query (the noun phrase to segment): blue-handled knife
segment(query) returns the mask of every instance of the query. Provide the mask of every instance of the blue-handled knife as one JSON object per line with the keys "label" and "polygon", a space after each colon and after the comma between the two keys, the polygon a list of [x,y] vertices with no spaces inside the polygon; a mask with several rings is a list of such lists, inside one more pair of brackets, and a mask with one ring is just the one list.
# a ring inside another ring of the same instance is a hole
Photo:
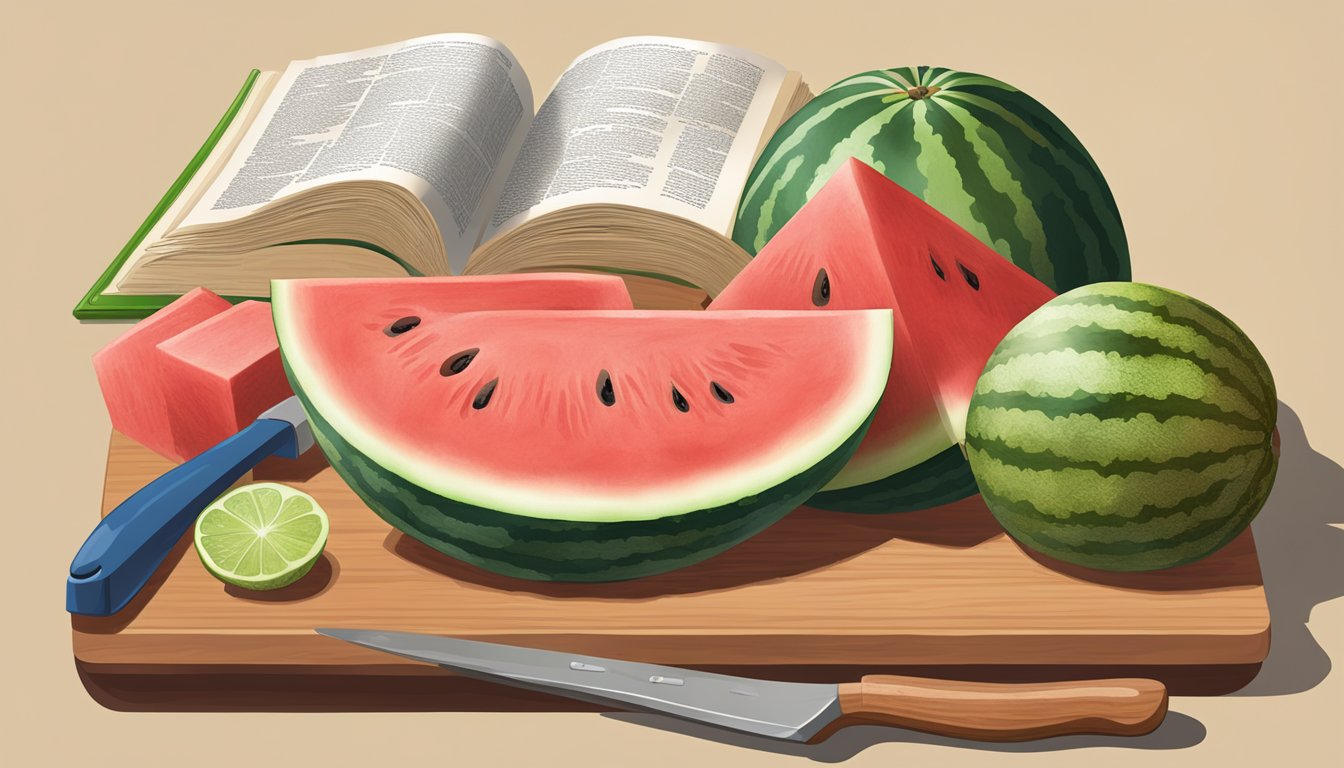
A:
{"label": "blue-handled knife", "polygon": [[247,428],[164,474],[131,496],[100,521],[73,559],[67,583],[67,610],[74,614],[105,616],[118,612],[130,602],[207,505],[264,458],[274,455],[295,459],[312,447],[314,441],[309,423],[297,397],[290,397],[263,413]]}
{"label": "blue-handled knife", "polygon": [[858,682],[831,684],[768,681],[679,668],[430,635],[357,629],[321,628],[316,632],[367,648],[446,668],[467,676],[624,709],[648,711],[765,737],[801,742],[819,741],[842,727],[855,724],[891,725],[949,736],[990,741],[1015,741],[1079,733],[1130,735],[1149,733],[1161,723],[1167,710],[1167,691],[1160,681],[1138,678],[1028,683],[987,683],[872,674]]}

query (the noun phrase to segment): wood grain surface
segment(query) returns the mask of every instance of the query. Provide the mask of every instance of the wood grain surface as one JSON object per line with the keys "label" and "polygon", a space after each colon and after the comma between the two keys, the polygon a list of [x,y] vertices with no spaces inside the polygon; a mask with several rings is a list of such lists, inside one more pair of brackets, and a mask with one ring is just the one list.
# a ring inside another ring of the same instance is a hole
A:
{"label": "wood grain surface", "polygon": [[1150,732],[1161,723],[1167,711],[1168,695],[1162,684],[1150,679],[1117,678],[1076,681],[1006,684],[925,679],[905,676],[868,675],[858,682],[839,685],[841,717],[814,739],[819,741],[847,725],[876,724],[912,729],[953,737],[992,741],[1020,741],[1072,734],[1103,734],[1133,736]]}
{"label": "wood grain surface", "polygon": [[[278,592],[250,593],[224,586],[206,572],[185,538],[142,594],[122,614],[106,618],[72,617],[74,654],[84,675],[192,675],[206,673],[391,677],[443,676],[443,671],[315,635],[314,626],[338,626],[426,632],[653,662],[704,667],[771,670],[774,676],[808,678],[821,669],[1009,670],[1007,678],[1059,678],[1058,669],[1081,669],[1103,676],[1110,670],[1164,669],[1195,674],[1211,692],[1244,684],[1268,652],[1269,618],[1255,547],[1249,531],[1218,554],[1187,567],[1148,574],[1106,574],[1033,557],[1005,536],[978,498],[919,513],[867,516],[800,509],[766,532],[707,562],[662,576],[609,584],[552,584],[501,577],[448,558],[397,532],[367,509],[330,468],[316,468],[310,459],[302,469],[310,478],[290,481],[316,497],[332,518],[327,552],[308,577]],[[103,515],[171,464],[116,433],[109,446]]]}

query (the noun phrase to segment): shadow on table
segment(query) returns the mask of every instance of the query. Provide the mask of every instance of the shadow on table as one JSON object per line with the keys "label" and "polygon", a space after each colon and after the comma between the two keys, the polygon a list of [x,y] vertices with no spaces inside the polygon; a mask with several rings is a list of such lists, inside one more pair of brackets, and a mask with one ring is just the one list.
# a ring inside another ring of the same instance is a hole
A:
{"label": "shadow on table", "polygon": [[1206,737],[1206,729],[1199,720],[1178,712],[1169,712],[1162,725],[1150,734],[1135,737],[1090,735],[1063,736],[1024,742],[1000,743],[974,741],[933,735],[899,728],[879,726],[856,726],[845,728],[820,744],[802,744],[733,732],[657,714],[633,713],[603,713],[604,717],[737,747],[798,757],[826,763],[842,762],[875,745],[887,743],[928,744],[999,753],[1041,753],[1095,747],[1124,748],[1139,750],[1163,750],[1184,749],[1199,744]]}
{"label": "shadow on table", "polygon": [[1300,418],[1292,408],[1280,400],[1278,418],[1281,447],[1280,463],[1272,494],[1253,525],[1271,617],[1271,649],[1258,677],[1234,696],[1265,696],[1291,694],[1311,689],[1324,680],[1331,670],[1332,661],[1305,625],[1316,605],[1344,595],[1344,531],[1331,526],[1344,522],[1344,468],[1311,448]]}

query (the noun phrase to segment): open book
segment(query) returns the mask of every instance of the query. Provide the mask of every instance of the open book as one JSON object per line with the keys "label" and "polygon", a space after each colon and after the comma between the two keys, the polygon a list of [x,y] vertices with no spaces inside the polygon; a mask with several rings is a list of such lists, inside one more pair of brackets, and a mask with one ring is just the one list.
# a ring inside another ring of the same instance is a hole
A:
{"label": "open book", "polygon": [[664,37],[624,37],[586,51],[569,66],[534,115],[531,85],[514,55],[497,40],[470,34],[445,34],[291,63],[282,73],[255,73],[187,171],[76,310],[78,317],[139,316],[199,284],[230,297],[265,297],[270,279],[287,277],[482,274],[563,269],[607,271],[625,275],[641,306],[676,306],[714,296],[749,259],[729,238],[737,201],[753,161],[777,126],[811,96],[797,74],[764,57],[730,46]]}

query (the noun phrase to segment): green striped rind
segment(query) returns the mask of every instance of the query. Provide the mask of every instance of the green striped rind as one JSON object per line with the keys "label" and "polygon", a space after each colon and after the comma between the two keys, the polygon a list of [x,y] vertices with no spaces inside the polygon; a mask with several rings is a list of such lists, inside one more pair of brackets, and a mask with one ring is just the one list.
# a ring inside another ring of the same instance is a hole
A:
{"label": "green striped rind", "polygon": [[445,554],[493,572],[523,579],[574,582],[598,582],[631,579],[678,569],[721,553],[772,525],[811,496],[844,466],[860,443],[873,416],[834,452],[803,472],[758,495],[727,505],[654,520],[599,523],[530,518],[479,507],[425,490],[373,462],[344,439],[322,415],[314,410],[296,383],[295,390],[309,416],[315,439],[335,470],[372,510],[394,527]]}
{"label": "green striped rind", "polygon": [[1211,307],[1174,291],[1133,283],[1103,283],[1074,290],[1047,303],[1012,330],[989,359],[972,398],[967,423],[967,453],[982,496],[1007,531],[1029,547],[1061,560],[1107,570],[1148,570],[1186,564],[1216,551],[1243,531],[1267,499],[1278,464],[1270,445],[1278,405],[1270,370],[1256,348],[1234,324]]}
{"label": "green striped rind", "polygon": [[[1060,293],[1088,283],[1131,278],[1127,242],[1113,196],[1094,161],[1072,132],[1043,105],[1010,85],[989,77],[941,68],[911,67],[865,72],[837,82],[805,105],[775,133],[753,168],[739,206],[733,239],[753,255],[816,193],[835,170],[851,157],[864,161],[921,198],[1033,276]],[[920,86],[937,89],[924,98],[912,99],[906,92]]]}
{"label": "green striped rind", "polygon": [[820,492],[807,501],[808,506],[830,510],[855,513],[880,514],[922,510],[950,503],[974,495],[978,489],[968,463],[957,446],[952,446],[923,463],[875,482],[829,491]]}

